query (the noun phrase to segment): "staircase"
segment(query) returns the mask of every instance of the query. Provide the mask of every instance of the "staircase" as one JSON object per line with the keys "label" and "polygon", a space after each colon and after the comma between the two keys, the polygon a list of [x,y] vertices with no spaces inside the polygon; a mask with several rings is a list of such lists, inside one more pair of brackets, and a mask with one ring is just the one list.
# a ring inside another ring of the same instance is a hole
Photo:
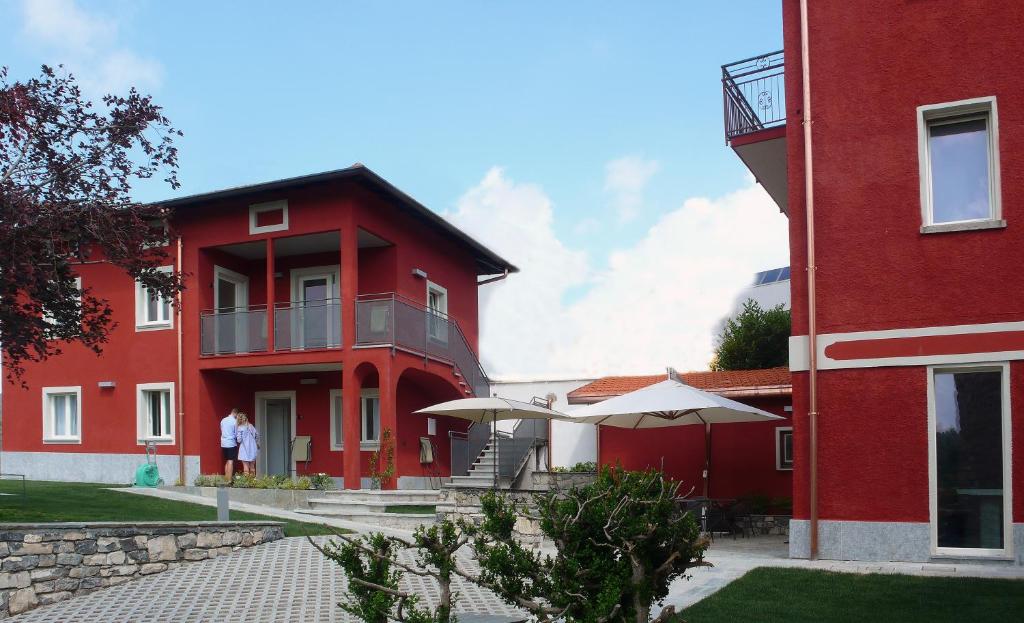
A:
{"label": "staircase", "polygon": [[[489,440],[474,462],[470,467],[466,475],[452,476],[449,483],[445,483],[444,487],[455,488],[492,488],[495,484],[495,473],[497,469],[496,441],[496,435],[492,433]],[[498,483],[499,488],[508,488],[509,478],[501,478]],[[497,437],[502,438],[507,438],[507,434],[499,431]]]}
{"label": "staircase", "polygon": [[307,500],[311,508],[295,510],[300,513],[344,520],[369,525],[408,530],[413,530],[423,525],[431,525],[435,523],[438,494],[437,490],[341,490],[337,491],[324,491],[322,496]]}

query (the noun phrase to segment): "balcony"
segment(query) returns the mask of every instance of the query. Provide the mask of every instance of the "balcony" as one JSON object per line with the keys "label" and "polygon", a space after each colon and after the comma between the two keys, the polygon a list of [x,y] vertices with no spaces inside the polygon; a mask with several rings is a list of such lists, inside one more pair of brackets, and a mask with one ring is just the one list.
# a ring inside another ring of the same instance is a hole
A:
{"label": "balcony", "polygon": [[489,381],[480,363],[456,321],[443,314],[392,293],[360,295],[356,303],[356,347],[368,348],[386,346],[446,363],[451,364],[467,389],[471,389],[476,396],[489,396]]}
{"label": "balcony", "polygon": [[788,191],[786,161],[786,107],[783,51],[777,51],[722,66],[724,126],[726,140],[759,182],[785,213],[788,208]]}
{"label": "balcony", "polygon": [[[300,302],[276,303],[273,310],[275,330],[274,351],[279,352],[341,347],[341,307],[338,298]],[[201,354],[205,356],[258,353],[267,352],[267,310],[265,305],[255,305],[242,308],[225,308],[201,312]]]}

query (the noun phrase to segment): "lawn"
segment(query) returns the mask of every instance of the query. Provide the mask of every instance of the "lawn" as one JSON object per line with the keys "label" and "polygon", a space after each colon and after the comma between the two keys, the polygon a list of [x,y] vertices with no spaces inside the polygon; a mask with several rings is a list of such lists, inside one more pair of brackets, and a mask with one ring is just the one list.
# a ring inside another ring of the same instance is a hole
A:
{"label": "lawn", "polygon": [[432,505],[395,505],[391,506],[385,506],[385,513],[404,514],[434,514],[436,511],[436,506]]}
{"label": "lawn", "polygon": [[973,623],[1019,620],[1024,612],[1024,580],[929,577],[878,574],[860,575],[798,569],[758,568],[684,611],[679,620],[689,623],[719,623],[751,620],[792,623],[809,622],[862,623],[866,621],[890,621],[939,623],[969,621]]}
{"label": "lawn", "polygon": [[[16,495],[0,495],[0,522],[12,523],[112,521],[199,521],[216,519],[216,508],[208,506],[117,492],[108,490],[111,485],[104,484],[26,481],[26,498],[21,497],[21,482],[16,480],[0,480],[0,492]],[[284,520],[244,512],[232,511],[230,517],[234,520],[267,520],[285,522],[285,536],[330,534],[339,531],[327,526]]]}

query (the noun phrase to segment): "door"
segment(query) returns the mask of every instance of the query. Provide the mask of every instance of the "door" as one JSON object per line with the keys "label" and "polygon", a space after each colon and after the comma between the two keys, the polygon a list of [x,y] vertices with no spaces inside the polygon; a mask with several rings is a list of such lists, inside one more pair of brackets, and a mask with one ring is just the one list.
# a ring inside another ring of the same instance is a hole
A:
{"label": "door", "polygon": [[292,348],[322,348],[340,346],[340,305],[338,299],[338,267],[329,266],[299,269],[292,271],[292,312],[289,324],[292,332]]}
{"label": "door", "polygon": [[248,279],[244,276],[220,267],[215,267],[214,307],[215,311],[215,335],[216,353],[221,354],[248,352]]}
{"label": "door", "polygon": [[447,289],[428,281],[427,294],[427,305],[428,309],[427,320],[427,334],[430,339],[441,344],[446,345],[448,341]]}
{"label": "door", "polygon": [[330,326],[328,311],[331,307],[329,303],[331,298],[330,275],[313,275],[301,277],[299,284],[300,300],[302,304],[301,325],[302,338],[301,342],[302,348],[323,348],[331,345]]}
{"label": "door", "polygon": [[292,397],[265,397],[259,400],[261,415],[260,420],[261,450],[263,470],[266,475],[287,475],[291,474],[290,445],[292,437]]}

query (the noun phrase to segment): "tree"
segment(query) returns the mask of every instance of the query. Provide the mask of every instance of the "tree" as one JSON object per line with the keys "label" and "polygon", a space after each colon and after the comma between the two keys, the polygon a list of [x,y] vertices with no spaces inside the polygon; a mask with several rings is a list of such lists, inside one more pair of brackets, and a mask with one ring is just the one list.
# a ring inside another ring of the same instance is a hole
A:
{"label": "tree", "polygon": [[[481,496],[482,522],[448,520],[417,530],[411,541],[380,535],[353,538],[339,535],[341,544],[313,545],[341,566],[348,578],[350,602],[339,604],[345,611],[377,623],[389,620],[401,623],[451,623],[457,598],[451,582],[456,577],[491,591],[508,603],[529,613],[532,620],[544,623],[649,623],[651,608],[665,598],[670,584],[694,566],[706,565],[702,558],[709,542],[700,536],[697,522],[678,503],[678,485],[657,471],[629,472],[619,468],[604,468],[590,485],[536,495],[533,510],[545,536],[553,540],[558,553],[547,557],[520,544],[513,529],[518,518],[531,515],[531,510],[491,491]],[[439,586],[440,599],[432,608],[423,604],[419,594],[399,586],[403,572],[431,579]],[[456,554],[465,546],[478,563],[479,571],[473,570]],[[673,621],[674,608],[665,608],[654,621]],[[411,550],[414,556],[399,560],[398,551]]]}
{"label": "tree", "polygon": [[711,370],[736,370],[759,369],[788,365],[788,344],[791,328],[790,312],[780,304],[765,311],[756,301],[749,299],[743,306],[742,310],[733,318],[728,319],[717,340],[717,346],[711,366]]}
{"label": "tree", "polygon": [[177,188],[177,153],[172,137],[181,135],[150,99],[132,88],[126,96],[106,95],[97,109],[83,96],[72,75],[43,65],[40,77],[21,82],[8,82],[6,67],[0,68],[0,339],[9,381],[21,378],[25,362],[42,360],[60,352],[62,343],[77,342],[99,353],[114,325],[109,304],[93,295],[90,288],[76,286],[75,265],[85,261],[112,263],[154,292],[171,299],[182,288],[179,275],[157,270],[168,263],[168,215],[158,206],[140,204],[131,198],[132,183],[159,174],[172,189]]}

